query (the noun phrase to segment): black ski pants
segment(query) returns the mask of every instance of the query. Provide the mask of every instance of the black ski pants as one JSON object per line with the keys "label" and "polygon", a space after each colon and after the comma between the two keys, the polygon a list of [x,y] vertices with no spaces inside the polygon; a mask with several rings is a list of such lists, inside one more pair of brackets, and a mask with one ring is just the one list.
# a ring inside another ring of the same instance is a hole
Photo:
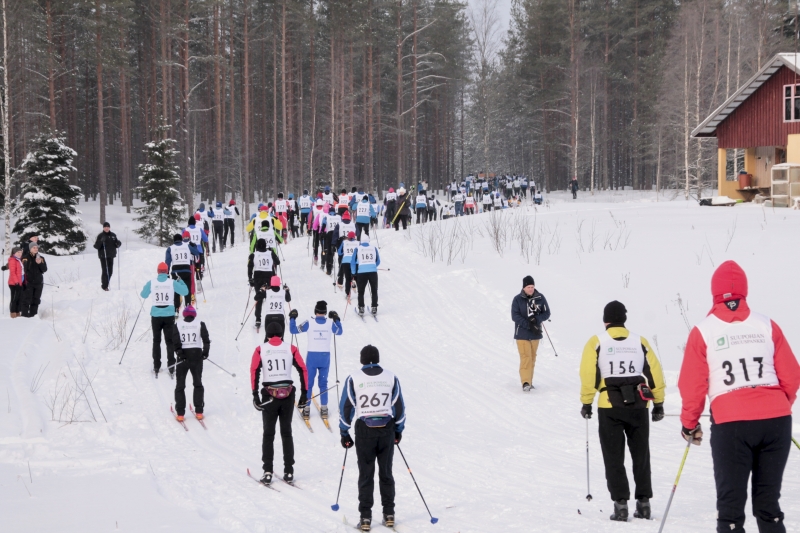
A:
{"label": "black ski pants", "polygon": [[189,356],[176,366],[175,408],[178,415],[184,415],[186,408],[186,396],[185,391],[187,374],[191,372],[193,383],[193,403],[196,413],[203,413],[204,405],[204,388],[202,382],[203,360],[202,356]]}
{"label": "black ski pants", "polygon": [[108,289],[110,280],[113,274],[113,270],[114,262],[115,258],[111,257],[101,257],[100,259],[102,275],[101,273],[101,289]]}
{"label": "black ski pants", "polygon": [[292,210],[288,212],[288,222],[292,237],[294,238],[298,237],[298,229],[295,224],[296,212]]}
{"label": "black ski pants", "polygon": [[362,231],[369,235],[369,231],[370,227],[369,223],[364,223],[356,222],[356,239],[360,241],[361,237]]}
{"label": "black ski pants", "polygon": [[416,211],[416,224],[425,223],[427,219],[427,210],[422,208],[418,208]]}
{"label": "black ski pants", "polygon": [[341,285],[345,282],[345,294],[349,297],[351,290],[352,279],[352,275],[350,266],[350,262],[343,261],[340,265],[338,276],[338,284]]}
{"label": "black ski pants", "polygon": [[[185,304],[188,305],[191,303],[192,289],[192,275],[190,270],[173,270],[173,279],[180,278],[186,285],[189,290],[189,294],[187,295]],[[182,304],[182,298],[178,293],[174,293],[174,300],[176,314]]]}
{"label": "black ski pants", "polygon": [[313,245],[314,259],[318,258],[318,252],[320,245],[320,240],[321,240],[319,231],[317,230],[312,230],[313,232]]}
{"label": "black ski pants", "polygon": [[618,407],[598,408],[599,436],[604,461],[607,485],[612,500],[630,500],[630,492],[626,470],[624,465],[626,440],[631,455],[635,485],[635,499],[652,498],[651,474],[649,444],[649,412],[647,408],[631,409]]}
{"label": "black ski pants", "polygon": [[333,244],[333,237],[335,232],[328,231],[324,234],[323,243],[323,262],[327,274],[330,275],[333,267],[333,263],[334,253],[332,250]]}
{"label": "black ski pants", "polygon": [[437,212],[436,208],[429,208],[427,212],[427,219],[431,221],[436,221],[437,219]]}
{"label": "black ski pants", "polygon": [[25,288],[22,294],[21,301],[21,312],[23,317],[32,317],[38,315],[38,308],[41,302],[41,297],[43,289],[43,284],[33,284],[29,283]]}
{"label": "black ski pants", "polygon": [[224,250],[225,246],[224,235],[224,224],[223,220],[213,220],[213,238],[214,250],[216,253],[216,245],[218,241],[219,243],[220,251]]}
{"label": "black ski pants", "polygon": [[294,449],[291,422],[295,407],[295,401],[296,389],[293,389],[289,396],[283,399],[278,399],[268,395],[262,391],[262,402],[267,402],[262,411],[263,429],[262,453],[263,471],[268,472],[273,472],[274,447],[274,440],[276,432],[276,422],[280,421],[280,433],[282,442],[284,466],[284,473],[293,473],[294,457]]}
{"label": "black ski pants", "polygon": [[230,235],[230,245],[232,246],[234,245],[235,229],[235,218],[224,218],[224,229],[222,242],[224,247],[228,240],[228,235]]}
{"label": "black ski pants", "polygon": [[717,532],[744,532],[745,510],[748,490],[748,481],[751,477],[752,509],[760,533],[785,533],[784,516],[779,504],[782,480],[791,446],[792,416],[786,416],[764,420],[740,421],[717,424],[712,423],[710,440],[717,494]]}
{"label": "black ski pants", "polygon": [[358,307],[364,307],[366,285],[369,283],[371,294],[371,307],[378,307],[378,276],[377,272],[371,272],[367,273],[356,273],[356,279],[358,295]]}
{"label": "black ski pants", "polygon": [[392,470],[395,432],[393,419],[384,428],[370,428],[361,420],[357,420],[355,424],[355,446],[359,471],[358,486],[359,511],[362,518],[372,518],[372,509],[374,502],[374,489],[375,463],[377,462],[382,509],[384,514],[394,514],[395,485]]}
{"label": "black ski pants", "polygon": [[151,316],[151,326],[153,334],[153,340],[152,355],[154,363],[154,370],[158,371],[161,367],[161,338],[163,330],[167,354],[167,363],[169,367],[175,364],[175,360],[172,339],[172,334],[174,323],[174,316],[162,317]]}
{"label": "black ski pants", "polygon": [[407,230],[408,219],[408,215],[398,215],[395,219],[394,225],[394,229],[399,232],[399,226],[402,221],[402,223],[403,230]]}
{"label": "black ski pants", "polygon": [[300,235],[304,235],[307,229],[307,226],[309,213],[302,213],[301,211],[300,216]]}
{"label": "black ski pants", "polygon": [[9,285],[10,295],[10,305],[9,309],[10,313],[15,314],[19,314],[21,309],[21,301],[24,290],[24,287],[21,285]]}

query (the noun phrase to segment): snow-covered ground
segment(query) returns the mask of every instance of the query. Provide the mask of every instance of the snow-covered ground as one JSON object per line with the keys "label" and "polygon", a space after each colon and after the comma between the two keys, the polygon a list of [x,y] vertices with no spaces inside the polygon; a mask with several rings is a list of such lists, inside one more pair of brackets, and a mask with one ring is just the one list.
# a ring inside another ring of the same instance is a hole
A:
{"label": "snow-covered ground", "polygon": [[[797,316],[800,212],[749,205],[711,209],[665,195],[628,191],[580,196],[575,202],[563,192],[549,195],[547,205],[418,226],[406,232],[378,231],[382,266],[392,270],[380,272],[380,322],[361,321],[350,307],[343,321],[344,335],[337,340],[340,379],[358,367],[358,350],[368,342],[380,348],[382,363],[400,377],[409,413],[402,446],[438,525],[432,525],[398,453],[395,457],[398,531],[486,532],[495,531],[590,532],[618,531],[621,526],[608,520],[612,505],[605,484],[595,418],[590,421],[591,491],[595,500],[586,502],[585,423],[580,414],[578,367],[583,343],[602,328],[602,306],[615,298],[627,305],[630,329],[652,340],[668,376],[667,414],[679,414],[680,398],[675,385],[689,326],[699,321],[711,306],[710,275],[726,258],[738,261],[749,275],[751,306],[778,321],[794,348],[800,351],[800,332],[793,326]],[[48,257],[47,285],[39,318],[10,320],[6,307],[0,320],[0,510],[3,532],[169,531],[344,532],[358,519],[355,456],[349,455],[338,513],[332,512],[343,456],[337,432],[330,434],[312,410],[313,435],[295,415],[296,480],[302,491],[277,483],[279,493],[262,488],[245,476],[246,467],[260,474],[262,419],[252,406],[248,370],[252,351],[260,341],[250,323],[235,341],[247,302],[246,250],[238,233],[236,248],[212,256],[213,268],[199,302],[199,316],[210,328],[211,359],[237,375],[234,379],[209,363],[205,367],[207,432],[191,418],[186,433],[170,416],[174,381],[153,378],[148,311],[143,311],[122,364],[118,363],[141,302],[137,295],[164,256],[163,250],[135,239],[132,219],[117,205],[108,208],[112,228],[123,241],[120,290],[115,276],[108,294],[100,290],[100,265],[92,248],[77,257]],[[553,317],[547,327],[558,356],[546,340],[541,344],[532,393],[520,391],[509,303],[529,273],[552,305]],[[715,523],[715,496],[710,450],[707,444],[691,450],[665,531],[711,531]],[[286,244],[283,271],[300,316],[309,316],[320,298],[344,316],[345,300],[319,268],[313,268],[305,237]],[[654,519],[660,520],[685,446],[677,416],[651,426]],[[782,503],[789,531],[800,531],[800,450],[792,449],[785,477]],[[657,522],[631,521],[632,531],[657,531]],[[97,220],[97,206],[81,204],[86,220]],[[100,225],[86,223],[92,242]]]}

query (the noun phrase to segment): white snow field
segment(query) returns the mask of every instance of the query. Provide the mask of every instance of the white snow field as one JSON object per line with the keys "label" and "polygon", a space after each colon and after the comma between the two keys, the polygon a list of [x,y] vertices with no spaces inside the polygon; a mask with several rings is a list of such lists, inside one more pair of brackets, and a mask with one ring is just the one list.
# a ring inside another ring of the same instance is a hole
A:
{"label": "white snow field", "polygon": [[[676,415],[651,426],[654,520],[612,523],[595,418],[589,422],[592,502],[586,500],[586,425],[580,414],[578,366],[582,347],[590,336],[603,330],[602,309],[613,298],[628,306],[628,328],[652,340],[669,378],[665,409],[672,416],[681,411],[676,381],[689,328],[711,308],[710,277],[715,267],[728,258],[738,261],[749,275],[750,305],[780,323],[796,353],[800,348],[797,320],[800,211],[755,206],[698,207],[696,202],[628,191],[580,195],[577,201],[558,193],[549,195],[547,204],[411,227],[410,231],[379,230],[381,263],[379,322],[367,317],[365,323],[348,307],[337,346],[339,380],[358,368],[359,350],[368,342],[380,348],[382,364],[400,378],[407,407],[407,426],[401,446],[438,524],[433,526],[398,452],[394,458],[398,532],[657,532],[685,446]],[[100,290],[100,266],[93,248],[76,257],[48,257],[47,285],[39,318],[11,320],[5,307],[0,323],[0,513],[3,532],[346,532],[358,521],[356,454],[349,452],[338,512],[332,512],[344,455],[337,430],[330,434],[312,409],[313,435],[296,415],[293,422],[298,490],[276,481],[276,492],[255,484],[244,472],[261,473],[262,416],[251,407],[249,362],[259,339],[250,319],[236,342],[248,293],[245,249],[238,223],[237,246],[214,255],[197,316],[207,324],[212,342],[210,358],[237,376],[233,378],[207,362],[204,369],[207,431],[188,416],[188,433],[170,416],[175,381],[153,378],[148,308],[143,311],[121,366],[118,362],[140,306],[139,291],[154,276],[165,251],[134,238],[132,218],[117,205],[108,208],[112,228],[124,242],[120,291],[115,273],[109,293]],[[552,321],[546,325],[558,357],[546,338],[541,344],[532,393],[521,392],[509,304],[529,273],[552,306]],[[714,531],[715,495],[710,447],[691,448],[666,526],[666,532]],[[301,317],[310,316],[318,299],[345,316],[345,297],[311,261],[305,237],[283,246],[285,279]],[[788,531],[800,531],[800,450],[792,448],[784,479],[782,503]],[[97,206],[82,204],[85,220],[97,220]],[[277,436],[275,466],[279,473],[283,461]],[[92,244],[101,227],[86,223]],[[376,482],[374,516],[381,516]],[[748,531],[756,529],[748,504]],[[298,346],[305,355],[306,339],[301,336]]]}

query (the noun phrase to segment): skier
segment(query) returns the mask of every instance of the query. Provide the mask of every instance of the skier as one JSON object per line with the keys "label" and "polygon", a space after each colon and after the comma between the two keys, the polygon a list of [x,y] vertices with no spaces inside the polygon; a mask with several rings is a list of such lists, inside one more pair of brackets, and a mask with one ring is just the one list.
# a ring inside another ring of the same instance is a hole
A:
{"label": "skier", "polygon": [[528,181],[526,177],[523,177],[520,182],[521,196],[521,197],[525,198],[527,197]]}
{"label": "skier", "polygon": [[573,197],[573,199],[577,199],[578,186],[577,177],[573,177],[571,181],[570,182],[569,187],[572,193]]}
{"label": "skier", "polygon": [[380,256],[377,248],[370,243],[369,235],[362,235],[360,244],[355,250],[351,259],[350,268],[352,273],[356,279],[358,295],[358,313],[363,317],[365,310],[364,293],[369,282],[371,293],[371,312],[373,316],[377,314],[378,298],[378,279],[377,268],[380,264]]}
{"label": "skier", "polygon": [[314,205],[314,209],[310,214],[308,220],[308,228],[309,232],[313,232],[313,264],[318,264],[318,251],[320,244],[320,231],[321,219],[325,214],[323,209],[324,203],[321,199],[317,199]]}
{"label": "skier", "polygon": [[493,209],[496,210],[502,209],[503,205],[503,201],[499,192],[495,192],[497,193],[494,193],[493,204]]}
{"label": "skier", "polygon": [[427,220],[427,198],[424,190],[419,190],[416,197],[414,211],[416,215],[416,223],[418,224],[422,223],[423,225]]}
{"label": "skier", "polygon": [[261,312],[264,301],[266,301],[267,309],[264,319],[266,325],[272,322],[278,322],[285,330],[284,302],[288,303],[291,301],[291,297],[288,286],[281,287],[281,280],[279,276],[273,275],[270,279],[269,286],[257,287],[256,293],[254,298],[257,303],[255,311],[256,315],[256,319],[255,326],[257,330],[261,327]]}
{"label": "skier", "polygon": [[511,317],[515,324],[514,338],[516,342],[520,358],[519,373],[523,391],[527,392],[531,390],[539,341],[543,338],[542,331],[542,323],[550,319],[551,312],[545,296],[536,290],[533,277],[529,275],[523,278],[523,290],[513,298],[511,309]]}
{"label": "skier", "polygon": [[209,211],[209,217],[212,221],[213,226],[213,230],[214,252],[216,252],[216,245],[219,244],[220,252],[224,251],[225,243],[224,238],[224,223],[225,217],[222,202],[217,201],[214,210]]}
{"label": "skier", "polygon": [[22,261],[23,247],[13,247],[7,265],[2,265],[2,270],[9,270],[9,276],[8,283],[10,294],[10,305],[9,309],[11,318],[18,318],[21,314],[21,301],[26,281],[24,275],[24,270]]}
{"label": "skier", "polygon": [[384,227],[388,228],[393,218],[396,213],[397,205],[397,193],[393,190],[395,189],[390,187],[388,192],[385,197],[384,202],[385,208],[386,206],[386,211]]}
{"label": "skier", "polygon": [[377,216],[374,208],[370,202],[369,195],[364,194],[357,203],[355,209],[356,218],[355,222],[356,224],[356,234],[359,241],[363,232],[369,235],[370,220]]}
{"label": "skier", "polygon": [[145,284],[140,294],[142,298],[151,298],[151,326],[153,334],[153,341],[152,354],[156,379],[161,367],[161,334],[163,329],[167,353],[167,361],[170,377],[174,377],[174,366],[175,362],[172,338],[172,331],[175,321],[173,297],[174,293],[184,296],[188,295],[189,290],[184,282],[180,279],[173,280],[168,277],[169,267],[163,262],[158,264],[157,271],[157,278],[149,281]]}
{"label": "skier", "polygon": [[299,227],[297,220],[297,203],[294,198],[294,193],[289,193],[287,203],[288,225],[293,239],[299,237],[298,231]]}
{"label": "skier", "polygon": [[323,202],[324,202],[330,205],[335,205],[336,200],[336,196],[332,192],[330,186],[325,186],[324,191],[322,195]]}
{"label": "skier", "polygon": [[483,207],[483,212],[487,212],[491,211],[493,202],[492,195],[489,193],[483,195],[482,203]]}
{"label": "skier", "polygon": [[315,378],[319,372],[318,386],[320,391],[320,415],[323,420],[328,420],[328,379],[331,351],[330,347],[332,335],[341,335],[343,330],[339,316],[336,311],[332,311],[328,314],[326,301],[317,301],[314,310],[314,317],[305,321],[298,326],[295,322],[299,312],[295,309],[289,313],[290,321],[290,334],[295,335],[302,333],[308,333],[307,342],[306,366],[308,374],[307,401],[301,415],[307,420],[310,415],[310,406]]}
{"label": "skier", "polygon": [[[383,520],[383,525],[390,528],[394,527],[394,512],[395,486],[392,470],[392,465],[394,446],[400,443],[405,424],[405,406],[399,380],[394,374],[380,366],[379,349],[369,344],[360,351],[361,369],[346,378],[344,385],[344,393],[340,401],[340,424],[341,444],[346,450],[355,444],[348,431],[354,426],[355,443],[359,472],[358,488],[359,494],[360,531],[370,531],[374,498],[374,484],[375,462],[377,461]],[[369,399],[379,399],[377,406]]]}
{"label": "skier", "polygon": [[[294,346],[283,342],[283,326],[279,323],[273,322],[266,325],[266,341],[256,348],[252,356],[250,372],[254,408],[262,413],[263,427],[262,453],[263,471],[261,482],[266,485],[271,485],[273,474],[274,442],[276,422],[280,421],[280,431],[283,451],[284,471],[283,480],[290,484],[294,483],[294,448],[291,425],[295,405],[296,389],[291,378],[291,369],[293,365],[299,377],[300,391],[298,399],[298,407],[303,408],[306,402],[307,390],[307,371],[299,350]],[[257,387],[261,378],[261,395]],[[259,375],[263,368],[263,378]]]}
{"label": "skier", "polygon": [[[173,244],[167,248],[165,255],[165,263],[172,274],[173,279],[180,278],[189,290],[186,296],[186,306],[191,305],[194,300],[195,290],[193,281],[192,270],[200,252],[190,240],[190,233],[184,230],[183,234],[175,234],[173,237]],[[175,315],[177,318],[181,305],[181,295],[175,291],[174,298],[174,309]]]}
{"label": "skier", "polygon": [[[250,286],[254,288],[258,291],[265,290],[269,287],[272,276],[275,275],[278,265],[280,265],[280,260],[274,249],[268,249],[265,239],[258,239],[256,245],[256,250],[248,257],[248,278]],[[260,306],[257,315],[260,316]]]}
{"label": "skier", "polygon": [[300,234],[303,235],[307,225],[308,225],[308,217],[311,212],[313,204],[313,200],[308,194],[308,190],[304,190],[302,196],[298,199],[298,203],[300,214]]}
{"label": "skier", "polygon": [[475,212],[475,200],[471,193],[470,195],[466,197],[465,202],[465,213],[469,215],[473,215]]}
{"label": "skier", "polygon": [[[195,217],[200,223],[201,228],[208,237],[212,228],[212,223],[208,212],[205,208],[205,204],[201,202],[198,209],[195,213]],[[213,237],[211,244],[213,247],[213,252],[216,252],[216,242]],[[205,243],[206,253],[209,253],[208,246],[208,240],[206,237]]]}
{"label": "skier", "polygon": [[711,279],[713,306],[710,313],[692,329],[687,342],[678,382],[682,403],[681,420],[684,438],[700,446],[703,434],[699,421],[705,406],[705,396],[709,397],[711,413],[711,448],[717,496],[717,532],[743,532],[749,480],[752,474],[751,492],[753,513],[760,533],[785,533],[784,515],[779,506],[781,484],[791,445],[792,409],[800,384],[800,366],[780,327],[768,317],[751,310],[748,304],[748,281],[745,273],[737,263],[727,260],[717,268]]}
{"label": "skier", "polygon": [[340,290],[345,282],[345,292],[348,303],[350,302],[350,296],[353,278],[351,268],[351,261],[354,253],[359,246],[359,242],[355,240],[355,233],[351,230],[347,235],[347,239],[342,241],[338,249],[338,253],[340,262],[340,266],[337,283]]}
{"label": "skier", "polygon": [[433,221],[437,220],[438,211],[441,204],[438,200],[436,200],[434,195],[431,195],[428,201],[427,216],[428,220],[432,220]]}
{"label": "skier", "polygon": [[189,304],[183,311],[184,320],[175,323],[172,332],[172,341],[177,358],[176,373],[175,406],[178,421],[183,422],[186,406],[186,398],[185,391],[187,374],[191,371],[193,383],[193,402],[197,419],[201,421],[204,417],[204,388],[202,380],[203,361],[209,357],[210,339],[205,322],[196,320],[196,309]]}
{"label": "skier", "polygon": [[32,317],[38,315],[38,308],[41,302],[41,297],[43,290],[43,275],[47,270],[47,265],[45,259],[38,253],[39,245],[35,240],[28,244],[28,252],[27,256],[23,253],[22,261],[24,277],[24,290],[21,297],[21,313],[23,317]]}
{"label": "skier", "polygon": [[234,246],[235,228],[235,223],[236,217],[240,215],[239,211],[235,204],[235,199],[231,199],[227,207],[223,209],[224,223],[224,230],[222,240],[224,246],[227,242],[229,233],[230,235],[230,243],[231,247]]}
{"label": "skier", "polygon": [[206,231],[196,225],[201,218],[201,216],[197,214],[189,218],[187,227],[184,231],[189,233],[190,237],[190,242],[195,245],[198,252],[195,269],[195,276],[197,280],[202,280],[205,269],[205,252],[206,248],[202,243],[208,243],[208,236]]}
{"label": "skier", "polygon": [[339,216],[343,216],[345,212],[349,212],[349,206],[351,198],[346,189],[342,187],[336,206],[336,211]]}
{"label": "skier", "polygon": [[115,233],[110,231],[110,224],[104,221],[103,230],[97,237],[94,247],[98,252],[98,256],[100,260],[102,273],[101,278],[101,289],[108,292],[109,281],[113,273],[113,264],[117,254],[117,250],[122,244],[118,239]]}
{"label": "skier", "polygon": [[455,216],[463,216],[464,212],[463,210],[464,206],[465,196],[462,192],[458,191],[453,196],[453,200],[455,208]]}
{"label": "skier", "polygon": [[337,214],[335,209],[332,205],[328,214],[325,218],[323,224],[324,235],[323,244],[323,261],[327,276],[331,275],[334,262],[334,257],[338,248],[339,232],[339,226],[343,219]]}
{"label": "skier", "polygon": [[410,197],[405,188],[401,184],[397,191],[398,197],[397,196],[398,209],[393,218],[394,222],[393,222],[395,230],[399,232],[399,226],[402,221],[403,230],[406,230],[411,216]]}
{"label": "skier", "polygon": [[605,306],[603,314],[604,332],[591,338],[584,347],[580,368],[582,416],[588,420],[592,415],[592,405],[596,392],[600,393],[598,401],[599,436],[604,462],[608,490],[614,503],[614,512],[609,518],[614,521],[627,521],[630,490],[624,464],[626,439],[631,454],[635,484],[636,510],[633,517],[650,520],[651,514],[650,500],[653,496],[651,480],[648,409],[649,401],[653,401],[652,422],[658,422],[664,418],[664,403],[666,385],[658,358],[646,339],[626,329],[627,311],[624,305],[616,300]]}

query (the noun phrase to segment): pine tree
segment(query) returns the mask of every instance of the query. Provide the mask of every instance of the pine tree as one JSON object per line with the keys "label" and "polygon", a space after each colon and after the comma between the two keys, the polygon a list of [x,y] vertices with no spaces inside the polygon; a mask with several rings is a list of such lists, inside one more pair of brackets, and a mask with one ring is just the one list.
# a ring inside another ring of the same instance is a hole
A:
{"label": "pine tree", "polygon": [[141,216],[135,219],[143,225],[134,231],[145,239],[156,238],[160,247],[170,242],[174,231],[179,229],[185,208],[179,191],[180,179],[174,159],[179,152],[174,149],[175,140],[166,138],[167,126],[160,126],[157,131],[161,139],[147,143],[145,152],[150,163],[138,165],[141,174],[138,178],[140,185],[136,189],[144,206],[133,209]]}
{"label": "pine tree", "polygon": [[25,242],[33,235],[40,235],[40,252],[56,255],[71,255],[79,253],[84,250],[87,237],[82,228],[81,212],[76,209],[81,192],[80,188],[69,183],[68,173],[77,170],[71,165],[77,153],[65,144],[66,133],[60,132],[47,132],[41,134],[32,141],[35,147],[34,151],[28,153],[19,170],[23,175],[20,198],[16,203],[14,214],[18,217],[13,230]]}

